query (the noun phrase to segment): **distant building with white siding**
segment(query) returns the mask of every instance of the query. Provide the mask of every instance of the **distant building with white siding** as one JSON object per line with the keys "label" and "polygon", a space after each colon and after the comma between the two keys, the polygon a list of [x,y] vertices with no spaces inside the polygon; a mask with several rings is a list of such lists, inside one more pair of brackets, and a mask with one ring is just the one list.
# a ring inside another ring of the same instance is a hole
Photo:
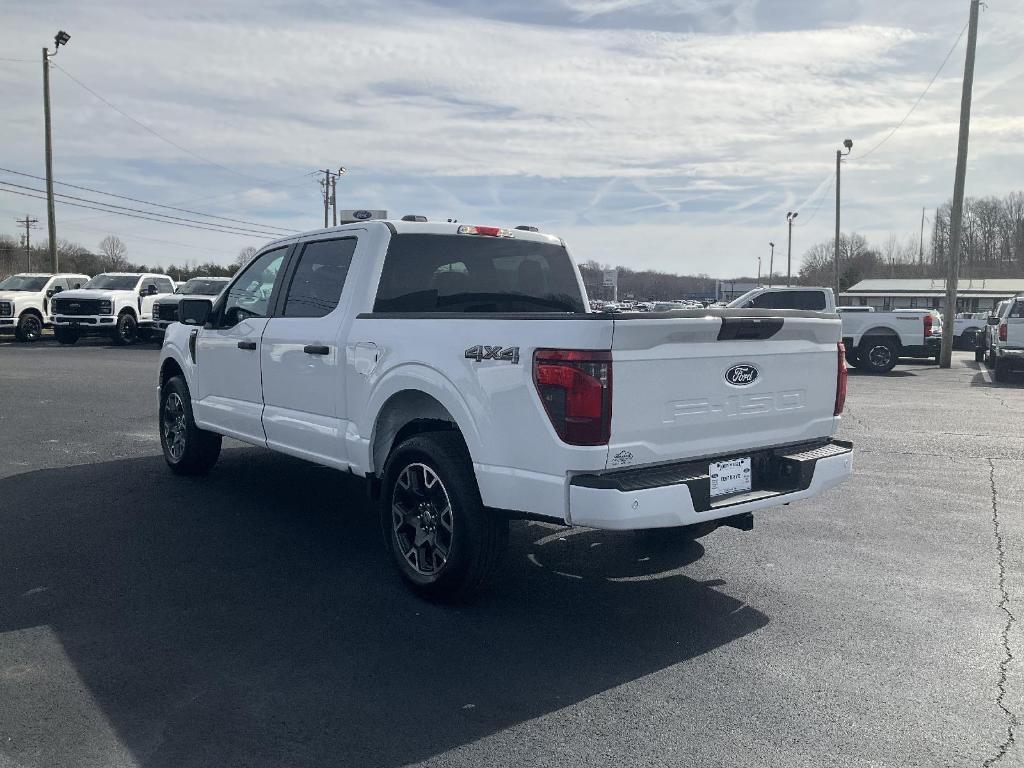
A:
{"label": "distant building with white siding", "polygon": [[[871,306],[879,310],[887,310],[905,308],[932,308],[945,309],[946,281],[942,279],[926,279],[870,279],[859,282],[840,295],[842,305]],[[957,312],[988,312],[1003,299],[1024,293],[1024,279],[1000,279],[960,279],[958,286]]]}

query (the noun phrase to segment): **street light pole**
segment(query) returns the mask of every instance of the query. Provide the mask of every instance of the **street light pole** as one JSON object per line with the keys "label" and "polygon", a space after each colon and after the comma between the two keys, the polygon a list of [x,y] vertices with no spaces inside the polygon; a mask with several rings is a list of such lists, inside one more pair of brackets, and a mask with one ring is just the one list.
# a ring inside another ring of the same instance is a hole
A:
{"label": "street light pole", "polygon": [[845,153],[841,150],[836,151],[836,172],[835,222],[834,255],[834,280],[835,302],[839,305],[840,287],[840,200],[841,178],[841,161],[844,156],[849,155],[852,150],[853,143],[852,139],[845,139],[843,144],[846,149]]}
{"label": "street light pole", "polygon": [[759,255],[757,258],[758,267],[757,278],[757,284],[759,288],[761,285],[761,275],[762,259]]}
{"label": "street light pole", "polygon": [[787,257],[787,287],[791,285],[791,253],[793,220],[798,216],[798,212],[787,212],[788,232]]}
{"label": "street light pole", "polygon": [[773,241],[769,243],[771,249],[770,254],[770,260],[768,282],[770,288],[772,285],[773,279],[773,275],[774,249],[775,245]]}
{"label": "street light pole", "polygon": [[45,46],[42,50],[44,109],[46,189],[47,205],[48,246],[51,270],[55,273],[59,271],[56,231],[54,193],[53,188],[52,143],[50,96],[49,75],[49,59],[56,55],[61,45],[69,42],[70,36],[61,29],[55,36],[55,47],[52,55]]}

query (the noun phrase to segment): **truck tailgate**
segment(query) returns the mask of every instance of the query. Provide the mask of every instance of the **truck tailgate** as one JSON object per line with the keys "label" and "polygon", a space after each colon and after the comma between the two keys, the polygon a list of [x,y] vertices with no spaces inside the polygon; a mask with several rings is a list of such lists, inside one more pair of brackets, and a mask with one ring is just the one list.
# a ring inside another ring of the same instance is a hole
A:
{"label": "truck tailgate", "polygon": [[741,454],[754,448],[781,445],[830,436],[833,432],[841,322],[835,315],[773,310],[729,310],[714,312],[615,318],[612,346],[614,376],[611,435],[608,468],[619,468],[708,456]]}

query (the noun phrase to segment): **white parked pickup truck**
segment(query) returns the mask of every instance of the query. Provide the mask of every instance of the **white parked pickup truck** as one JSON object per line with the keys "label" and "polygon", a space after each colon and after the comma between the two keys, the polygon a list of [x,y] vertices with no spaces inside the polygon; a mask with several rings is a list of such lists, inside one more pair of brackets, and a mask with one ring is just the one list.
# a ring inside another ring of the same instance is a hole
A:
{"label": "white parked pickup truck", "polygon": [[83,333],[100,333],[109,335],[116,345],[133,344],[137,338],[146,339],[153,330],[152,306],[158,296],[173,293],[173,281],[167,275],[140,273],[103,273],[95,277],[80,289],[66,292],[52,302],[52,320],[55,336],[60,344],[75,344]]}
{"label": "white parked pickup truck", "polygon": [[988,318],[988,331],[985,337],[984,347],[976,351],[976,360],[983,360],[994,369],[994,377],[997,382],[1006,382],[1012,373],[1024,371],[1024,294],[1000,303],[992,316]]}
{"label": "white parked pickup truck", "polygon": [[50,303],[53,296],[66,290],[78,288],[90,280],[88,276],[77,274],[23,273],[10,276],[0,282],[0,330],[14,329],[17,342],[33,342],[41,338],[43,329],[50,324]]}
{"label": "white parked pickup truck", "polygon": [[203,474],[215,464],[224,435],[369,478],[390,554],[408,585],[424,596],[445,600],[474,592],[493,571],[506,544],[510,517],[610,529],[682,529],[681,535],[700,536],[721,524],[750,529],[752,512],[815,496],[841,482],[852,471],[852,446],[834,438],[847,391],[838,317],[817,312],[722,309],[608,314],[590,312],[581,277],[561,239],[537,232],[449,223],[368,220],[273,242],[260,251],[217,299],[183,299],[178,322],[167,329],[160,360],[158,422],[165,460],[176,474]]}
{"label": "white parked pickup truck", "polygon": [[[889,312],[876,312],[866,307],[839,307],[838,311],[842,321],[842,337],[849,364],[869,373],[885,373],[893,369],[901,357],[918,358],[938,358],[942,339],[934,334],[935,317],[926,309]],[[732,301],[728,306],[738,308],[764,308],[812,310],[831,313],[837,312],[833,291],[829,288],[797,286],[761,288],[755,289]]]}
{"label": "white parked pickup truck", "polygon": [[178,310],[180,301],[185,298],[210,297],[216,297],[226,286],[231,279],[226,277],[207,277],[202,276],[192,278],[182,283],[178,283],[173,294],[169,296],[160,296],[152,305],[153,326],[157,331],[165,331],[168,326],[178,320]]}

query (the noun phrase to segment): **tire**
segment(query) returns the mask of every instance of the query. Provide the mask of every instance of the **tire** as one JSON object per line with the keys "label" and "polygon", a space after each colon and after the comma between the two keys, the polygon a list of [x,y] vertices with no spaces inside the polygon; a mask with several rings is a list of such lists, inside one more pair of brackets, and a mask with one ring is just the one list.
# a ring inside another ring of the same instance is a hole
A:
{"label": "tire", "polygon": [[1010,377],[1010,371],[1009,366],[1006,361],[996,361],[994,368],[994,380],[999,383],[1005,383],[1009,381]]}
{"label": "tire", "polygon": [[73,345],[77,343],[80,338],[80,332],[74,329],[58,327],[54,329],[54,335],[59,344],[64,345]]}
{"label": "tire", "polygon": [[20,342],[34,342],[39,340],[42,335],[43,323],[41,318],[37,315],[30,311],[26,311],[20,317],[15,332],[16,339]]}
{"label": "tire", "polygon": [[197,428],[194,420],[189,390],[183,377],[177,376],[168,380],[161,388],[158,417],[160,440],[165,460],[174,474],[189,476],[206,475],[216,463],[221,452],[222,435]]}
{"label": "tire", "polygon": [[845,353],[845,358],[848,366],[854,367],[858,367],[858,362],[859,358],[856,350],[852,349],[847,349]]}
{"label": "tire", "polygon": [[977,348],[974,352],[974,358],[975,362],[983,362],[985,358],[985,352],[984,348]]}
{"label": "tire", "polygon": [[984,361],[985,365],[990,369],[995,368],[995,358],[991,349],[987,349],[985,354]]}
{"label": "tire", "polygon": [[111,334],[114,344],[121,346],[131,345],[136,341],[138,330],[137,320],[133,314],[128,311],[124,311],[119,316],[116,325]]}
{"label": "tire", "polygon": [[897,364],[899,350],[893,342],[883,337],[878,337],[871,339],[867,339],[862,342],[858,351],[859,367],[868,372],[878,374],[890,372]]}
{"label": "tire", "polygon": [[407,586],[420,597],[433,601],[452,602],[464,600],[484,589],[499,565],[508,543],[508,520],[489,511],[483,506],[469,456],[461,436],[454,432],[435,432],[417,435],[403,442],[390,455],[385,465],[381,487],[379,515],[386,546]]}

